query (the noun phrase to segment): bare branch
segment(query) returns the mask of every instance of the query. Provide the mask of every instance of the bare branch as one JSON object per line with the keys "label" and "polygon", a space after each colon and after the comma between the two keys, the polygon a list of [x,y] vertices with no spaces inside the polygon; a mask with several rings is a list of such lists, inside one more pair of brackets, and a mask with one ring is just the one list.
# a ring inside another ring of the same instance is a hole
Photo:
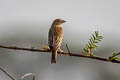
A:
{"label": "bare branch", "polygon": [[11,80],[17,80],[11,76],[8,72],[1,67],[0,66],[0,70],[6,74],[10,79],[11,77]]}
{"label": "bare branch", "polygon": [[35,52],[49,52],[49,50],[41,49],[28,48],[24,48],[13,46],[4,46],[0,45],[0,48],[10,49],[17,50],[22,50]]}
{"label": "bare branch", "polygon": [[[80,57],[93,59],[107,62],[118,63],[120,64],[120,61],[116,60],[111,60],[111,61],[107,58],[100,57],[94,56],[88,56],[81,53],[69,53],[69,56]],[[0,45],[0,48],[10,49],[17,50],[32,51],[33,52],[50,52],[50,50],[48,49],[40,49],[28,48],[24,48],[13,46],[4,46]],[[68,53],[63,52],[62,53],[58,53],[58,54],[62,54],[66,55]]]}

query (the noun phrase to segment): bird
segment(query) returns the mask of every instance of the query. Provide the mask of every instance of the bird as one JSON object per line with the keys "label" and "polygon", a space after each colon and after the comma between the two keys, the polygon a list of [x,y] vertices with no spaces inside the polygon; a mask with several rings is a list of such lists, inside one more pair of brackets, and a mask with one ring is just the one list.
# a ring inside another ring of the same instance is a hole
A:
{"label": "bird", "polygon": [[62,51],[60,48],[60,47],[62,43],[63,37],[63,33],[62,24],[66,22],[66,21],[59,18],[58,18],[54,20],[49,30],[48,37],[48,44],[50,49],[52,53],[51,59],[51,63],[56,63],[57,55],[58,50],[59,52],[63,52]]}

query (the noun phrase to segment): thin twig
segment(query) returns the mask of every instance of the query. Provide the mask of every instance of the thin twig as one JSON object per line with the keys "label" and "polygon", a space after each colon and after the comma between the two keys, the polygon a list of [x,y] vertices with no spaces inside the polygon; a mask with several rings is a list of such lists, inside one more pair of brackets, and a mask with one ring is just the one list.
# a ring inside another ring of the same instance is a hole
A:
{"label": "thin twig", "polygon": [[70,50],[67,44],[66,43],[66,47],[69,54],[70,52]]}
{"label": "thin twig", "polygon": [[10,79],[11,77],[11,80],[17,80],[11,76],[8,72],[1,67],[0,66],[0,70],[6,74]]}
{"label": "thin twig", "polygon": [[120,55],[120,51],[119,53],[115,54],[109,58],[117,57],[116,56]]}
{"label": "thin twig", "polygon": [[[85,55],[82,53],[69,53],[69,56],[80,57],[93,59],[107,62],[118,63],[120,64],[120,61],[116,60],[111,60],[111,61],[107,58],[100,57],[96,56],[89,56]],[[50,52],[50,50],[46,49],[34,49],[28,48],[24,48],[13,46],[4,46],[0,45],[0,48],[10,49],[17,50],[32,51],[33,52]],[[68,53],[63,52],[62,53],[58,53],[58,54],[62,54],[66,55]]]}

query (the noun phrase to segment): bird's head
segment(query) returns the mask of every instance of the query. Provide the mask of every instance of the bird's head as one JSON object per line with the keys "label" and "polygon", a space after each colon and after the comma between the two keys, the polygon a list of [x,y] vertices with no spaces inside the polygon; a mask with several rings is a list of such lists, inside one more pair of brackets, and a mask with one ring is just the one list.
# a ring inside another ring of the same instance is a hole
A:
{"label": "bird's head", "polygon": [[55,19],[53,22],[53,24],[58,25],[62,25],[60,24],[67,22],[63,20],[58,18],[59,19]]}

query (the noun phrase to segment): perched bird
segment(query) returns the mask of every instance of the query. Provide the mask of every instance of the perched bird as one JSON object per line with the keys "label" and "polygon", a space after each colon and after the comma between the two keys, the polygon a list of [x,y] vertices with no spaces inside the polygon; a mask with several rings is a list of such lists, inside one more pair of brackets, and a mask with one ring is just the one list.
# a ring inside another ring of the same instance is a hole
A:
{"label": "perched bird", "polygon": [[62,42],[63,36],[63,34],[62,23],[67,22],[61,19],[55,19],[52,24],[50,29],[49,30],[48,38],[48,42],[51,52],[52,50],[51,63],[56,63],[57,56],[57,52],[60,51],[61,53],[61,51],[60,47]]}

